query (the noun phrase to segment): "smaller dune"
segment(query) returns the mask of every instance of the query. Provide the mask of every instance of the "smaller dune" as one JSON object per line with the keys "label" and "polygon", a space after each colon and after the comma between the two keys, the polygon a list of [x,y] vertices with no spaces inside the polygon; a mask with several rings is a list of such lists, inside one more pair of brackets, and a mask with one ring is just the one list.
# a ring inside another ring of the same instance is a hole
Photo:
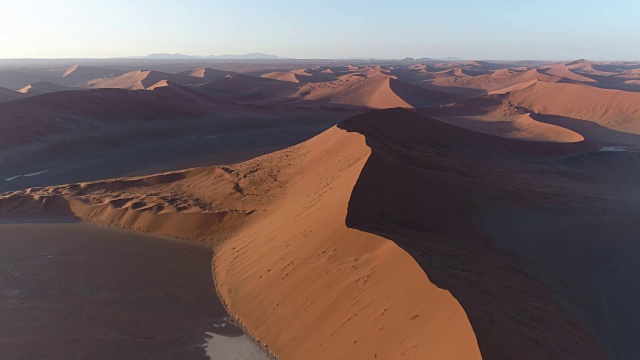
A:
{"label": "smaller dune", "polygon": [[511,139],[540,142],[563,143],[571,143],[584,141],[584,137],[580,134],[571,130],[558,126],[537,121],[531,117],[528,113],[511,108],[506,105],[502,105],[487,109],[480,106],[474,109],[472,105],[463,111],[464,115],[456,114],[461,111],[455,107],[440,109],[440,116],[435,116],[438,120],[470,130]]}
{"label": "smaller dune", "polygon": [[217,80],[223,78],[228,75],[232,74],[233,72],[215,69],[208,67],[200,67],[195,69],[179,73],[179,75],[183,75],[197,78],[202,79],[208,82]]}
{"label": "smaller dune", "polygon": [[264,74],[259,77],[263,78],[267,78],[282,81],[294,83],[299,83],[299,81],[294,72],[273,72],[265,74]]}
{"label": "smaller dune", "polygon": [[50,93],[55,92],[72,90],[74,89],[65,86],[59,85],[49,82],[38,82],[33,84],[28,85],[16,91],[26,95],[32,96]]}
{"label": "smaller dune", "polygon": [[581,82],[592,83],[597,81],[593,79],[579,74],[574,72],[568,67],[564,63],[560,63],[552,66],[548,68],[541,69],[542,72],[549,75],[555,76],[574,81]]}

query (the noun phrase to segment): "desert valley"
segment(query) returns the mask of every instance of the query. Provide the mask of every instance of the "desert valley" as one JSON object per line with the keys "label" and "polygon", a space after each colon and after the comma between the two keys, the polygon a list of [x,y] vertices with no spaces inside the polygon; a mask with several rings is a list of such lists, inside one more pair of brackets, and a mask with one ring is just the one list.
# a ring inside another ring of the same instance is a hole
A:
{"label": "desert valley", "polygon": [[420,59],[384,60],[209,59],[144,57],[116,59],[0,60],[0,358],[15,359],[541,359],[640,359],[640,223],[640,62],[572,60],[568,61],[481,61]]}

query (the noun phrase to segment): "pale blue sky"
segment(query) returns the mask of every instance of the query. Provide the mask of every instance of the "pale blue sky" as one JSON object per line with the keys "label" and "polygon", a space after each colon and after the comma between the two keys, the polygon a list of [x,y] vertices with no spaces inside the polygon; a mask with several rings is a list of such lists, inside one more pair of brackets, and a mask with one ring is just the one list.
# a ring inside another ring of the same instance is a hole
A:
{"label": "pale blue sky", "polygon": [[588,59],[640,60],[640,0],[557,0],[517,1],[495,0],[473,1],[436,1],[398,0],[385,2],[324,0],[320,1],[266,0],[227,1],[184,0],[178,1],[140,0],[0,0],[0,58],[45,57],[105,57],[170,53],[200,55],[260,52],[298,58],[372,57],[378,58],[429,57],[455,56],[471,59]]}

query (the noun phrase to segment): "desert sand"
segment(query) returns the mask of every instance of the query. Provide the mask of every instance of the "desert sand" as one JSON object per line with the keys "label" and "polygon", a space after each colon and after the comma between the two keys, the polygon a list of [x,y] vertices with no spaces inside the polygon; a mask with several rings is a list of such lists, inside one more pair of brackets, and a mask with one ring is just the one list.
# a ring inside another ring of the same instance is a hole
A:
{"label": "desert sand", "polygon": [[[62,218],[171,237],[212,248],[212,272],[221,302],[243,329],[267,351],[281,359],[422,358],[453,359],[633,359],[639,350],[633,336],[640,331],[636,307],[639,247],[634,242],[640,208],[638,185],[640,102],[633,84],[640,79],[639,64],[589,61],[539,62],[426,61],[420,64],[410,59],[391,63],[296,61],[236,64],[164,64],[105,75],[74,85],[78,91],[61,91],[0,103],[0,141],[6,193],[0,195],[0,218]],[[79,172],[63,173],[64,163],[81,163],[77,154],[86,152],[86,161],[102,158],[91,151],[130,156],[153,141],[174,150],[163,169],[162,161],[133,177],[115,162],[89,178]],[[146,134],[154,129],[167,131],[165,135],[142,135],[140,143],[97,146],[77,140],[90,135],[130,139],[133,133]],[[218,157],[202,157],[202,164],[190,162],[197,149],[220,152]],[[59,140],[74,141],[74,151],[51,151]],[[16,154],[29,154],[36,160],[30,168],[18,163]],[[22,69],[32,83],[45,80],[37,70]],[[237,338],[215,351],[229,351],[249,338]],[[289,130],[305,128],[294,143],[285,141]],[[280,135],[268,145],[260,139]],[[55,158],[36,155],[55,152]]]}

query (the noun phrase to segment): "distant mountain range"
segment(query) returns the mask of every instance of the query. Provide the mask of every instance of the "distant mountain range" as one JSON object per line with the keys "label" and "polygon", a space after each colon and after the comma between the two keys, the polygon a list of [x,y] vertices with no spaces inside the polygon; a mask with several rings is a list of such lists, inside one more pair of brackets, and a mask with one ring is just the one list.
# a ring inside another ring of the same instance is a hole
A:
{"label": "distant mountain range", "polygon": [[159,53],[154,54],[149,54],[143,58],[160,59],[286,59],[286,58],[268,54],[260,53],[251,53],[240,55],[229,54],[223,55],[213,55],[201,56],[195,55],[177,54]]}

